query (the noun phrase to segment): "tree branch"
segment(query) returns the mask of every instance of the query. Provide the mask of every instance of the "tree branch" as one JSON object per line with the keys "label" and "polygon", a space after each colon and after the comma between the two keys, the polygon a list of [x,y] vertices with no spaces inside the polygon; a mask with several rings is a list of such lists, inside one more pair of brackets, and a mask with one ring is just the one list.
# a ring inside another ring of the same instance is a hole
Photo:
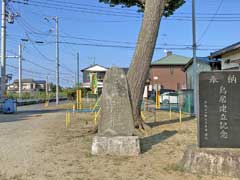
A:
{"label": "tree branch", "polygon": [[143,5],[144,5],[146,1],[147,0],[137,0]]}

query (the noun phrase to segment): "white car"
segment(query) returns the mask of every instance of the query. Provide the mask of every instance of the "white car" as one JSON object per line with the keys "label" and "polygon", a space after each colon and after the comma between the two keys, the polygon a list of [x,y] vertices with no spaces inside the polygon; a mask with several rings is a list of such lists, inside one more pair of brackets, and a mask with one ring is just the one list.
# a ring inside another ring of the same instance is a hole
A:
{"label": "white car", "polygon": [[172,92],[166,92],[162,94],[161,95],[160,103],[163,103],[170,104],[168,103],[173,104],[177,104],[178,102],[178,95],[176,93]]}

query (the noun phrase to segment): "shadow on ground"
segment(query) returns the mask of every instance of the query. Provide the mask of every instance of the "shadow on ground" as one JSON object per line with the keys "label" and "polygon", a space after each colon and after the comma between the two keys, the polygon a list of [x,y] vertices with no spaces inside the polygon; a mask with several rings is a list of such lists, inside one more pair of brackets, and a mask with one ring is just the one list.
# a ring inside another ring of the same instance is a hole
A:
{"label": "shadow on ground", "polygon": [[152,150],[152,146],[157,144],[169,138],[177,133],[177,131],[173,130],[175,131],[168,131],[166,130],[162,132],[158,134],[157,134],[147,137],[145,137],[141,139],[140,140],[141,149],[142,153],[144,153],[150,150],[151,148]]}
{"label": "shadow on ground", "polygon": [[[179,118],[175,119],[167,120],[155,121],[157,122],[151,122],[145,123],[148,125],[153,128],[154,127],[156,127],[162,125],[171,124],[175,123],[179,123]],[[182,118],[182,122],[187,121],[193,120],[196,118],[194,117],[184,117],[186,118]]]}
{"label": "shadow on ground", "polygon": [[28,120],[27,117],[32,116],[39,117],[43,115],[43,114],[52,113],[63,112],[66,110],[57,109],[53,109],[55,110],[23,110],[18,112],[14,114],[0,114],[0,123],[13,122],[19,121]]}

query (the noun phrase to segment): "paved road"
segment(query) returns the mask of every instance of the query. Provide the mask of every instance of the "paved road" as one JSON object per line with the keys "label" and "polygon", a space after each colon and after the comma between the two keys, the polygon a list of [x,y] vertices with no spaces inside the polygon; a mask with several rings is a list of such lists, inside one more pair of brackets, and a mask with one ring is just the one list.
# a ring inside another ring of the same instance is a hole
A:
{"label": "paved road", "polygon": [[[19,107],[19,111],[15,114],[0,114],[0,180],[11,180],[44,179],[50,179],[45,176],[46,172],[38,172],[45,163],[44,161],[48,161],[43,157],[45,156],[43,152],[46,147],[46,143],[51,140],[54,135],[52,135],[54,129],[59,129],[64,128],[64,114],[63,110],[51,108],[51,110],[45,109],[42,103],[37,105],[31,105],[27,106]],[[36,179],[35,175],[37,171],[38,176]],[[52,104],[49,106],[56,106]]]}

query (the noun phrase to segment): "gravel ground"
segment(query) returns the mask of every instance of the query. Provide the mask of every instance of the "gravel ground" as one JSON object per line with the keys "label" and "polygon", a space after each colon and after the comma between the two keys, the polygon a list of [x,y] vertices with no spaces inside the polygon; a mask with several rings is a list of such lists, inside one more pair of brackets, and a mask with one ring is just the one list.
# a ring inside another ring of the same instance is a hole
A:
{"label": "gravel ground", "polygon": [[155,123],[152,113],[145,113],[146,118],[148,123],[152,128],[151,132],[141,137],[142,150],[142,154],[137,157],[92,156],[90,152],[93,134],[89,133],[93,126],[92,121],[92,116],[89,114],[80,114],[72,115],[70,128],[65,128],[65,112],[61,107],[57,109],[53,107],[49,109],[43,109],[32,111],[23,111],[13,115],[6,115],[0,114],[0,180],[137,180],[183,180],[195,180],[204,179],[229,180],[234,178],[207,176],[196,174],[185,173],[178,164],[187,146],[196,143],[196,120],[184,116],[184,120],[182,124],[178,123],[177,114],[173,113],[172,120],[169,120],[169,116],[167,112],[158,112],[157,119]]}

